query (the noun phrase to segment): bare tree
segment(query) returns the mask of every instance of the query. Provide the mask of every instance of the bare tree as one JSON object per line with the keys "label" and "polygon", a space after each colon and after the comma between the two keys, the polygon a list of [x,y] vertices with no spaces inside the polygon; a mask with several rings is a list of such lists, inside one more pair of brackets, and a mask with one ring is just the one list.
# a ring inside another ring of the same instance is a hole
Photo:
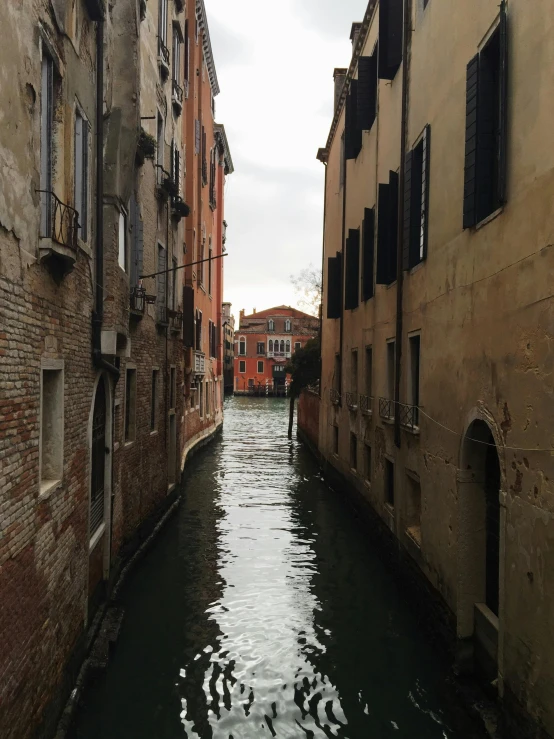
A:
{"label": "bare tree", "polygon": [[301,270],[296,276],[291,275],[290,279],[298,296],[298,305],[302,310],[318,317],[322,298],[322,277],[321,270],[314,267],[311,263],[308,267]]}

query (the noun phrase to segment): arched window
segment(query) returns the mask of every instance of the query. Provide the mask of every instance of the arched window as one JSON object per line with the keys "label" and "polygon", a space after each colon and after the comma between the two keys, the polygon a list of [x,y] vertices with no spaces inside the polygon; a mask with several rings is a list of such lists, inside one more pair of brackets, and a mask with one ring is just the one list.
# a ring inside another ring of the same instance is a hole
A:
{"label": "arched window", "polygon": [[280,343],[280,352],[284,353],[285,349],[285,344],[284,340],[281,340]]}
{"label": "arched window", "polygon": [[286,352],[290,354],[291,344],[290,340],[287,340],[286,343]]}
{"label": "arched window", "polygon": [[288,318],[285,322],[285,330],[286,332],[290,332],[291,330],[291,322]]}
{"label": "arched window", "polygon": [[268,322],[268,330],[270,331],[274,331],[275,329],[275,325],[273,320],[271,318]]}
{"label": "arched window", "polygon": [[273,352],[273,341],[271,338],[269,341],[269,352]]}
{"label": "arched window", "polygon": [[239,354],[242,355],[246,355],[246,339],[242,336],[239,341]]}

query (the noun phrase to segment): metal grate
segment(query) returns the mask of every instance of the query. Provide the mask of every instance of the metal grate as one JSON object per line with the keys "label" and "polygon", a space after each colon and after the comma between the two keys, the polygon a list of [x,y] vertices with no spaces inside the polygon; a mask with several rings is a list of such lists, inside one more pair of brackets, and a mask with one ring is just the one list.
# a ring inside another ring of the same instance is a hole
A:
{"label": "metal grate", "polygon": [[379,398],[379,413],[380,417],[385,419],[390,420],[394,419],[394,401],[386,398]]}
{"label": "metal grate", "polygon": [[416,406],[404,404],[399,404],[400,421],[401,425],[413,430],[418,427],[419,419],[418,407]]}
{"label": "metal grate", "polygon": [[336,389],[332,388],[330,390],[330,400],[333,405],[339,405],[340,403],[340,394]]}
{"label": "metal grate", "polygon": [[358,406],[358,398],[357,393],[353,392],[346,392],[346,404],[350,410],[357,410]]}
{"label": "metal grate", "polygon": [[170,55],[169,50],[161,37],[158,37],[158,50],[159,56],[167,67],[169,67],[170,61]]}
{"label": "metal grate", "polygon": [[372,414],[373,404],[373,397],[363,394],[359,394],[359,406],[362,413],[368,414]]}
{"label": "metal grate", "polygon": [[57,196],[52,192],[47,190],[37,190],[41,195],[41,200],[44,208],[48,215],[47,219],[43,219],[45,224],[41,229],[40,238],[50,238],[54,241],[62,245],[73,249],[77,249],[77,237],[79,225],[78,218],[78,212],[73,208],[61,202]]}

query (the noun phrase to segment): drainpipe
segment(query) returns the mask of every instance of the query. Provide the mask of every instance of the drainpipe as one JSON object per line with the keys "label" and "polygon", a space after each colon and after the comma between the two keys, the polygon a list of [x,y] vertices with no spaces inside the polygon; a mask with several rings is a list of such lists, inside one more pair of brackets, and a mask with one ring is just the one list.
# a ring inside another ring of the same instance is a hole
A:
{"label": "drainpipe", "polygon": [[104,18],[97,21],[96,47],[97,69],[96,114],[96,179],[97,183],[96,202],[96,291],[95,310],[92,317],[92,355],[94,366],[106,370],[113,375],[116,383],[120,375],[119,369],[103,358],[101,350],[101,333],[103,318],[104,286],[104,272],[103,231],[104,224],[103,213],[104,181],[103,142],[103,95],[104,77],[103,58],[104,36]]}
{"label": "drainpipe", "polygon": [[397,448],[401,448],[401,437],[399,403],[400,399],[400,382],[402,351],[403,317],[403,242],[404,238],[403,217],[406,149],[408,103],[409,93],[409,70],[408,53],[410,46],[412,28],[411,19],[411,0],[404,0],[403,58],[402,87],[401,140],[399,180],[398,215],[397,262],[397,296],[396,319],[395,356],[395,375],[394,398],[395,403],[394,424],[394,441]]}

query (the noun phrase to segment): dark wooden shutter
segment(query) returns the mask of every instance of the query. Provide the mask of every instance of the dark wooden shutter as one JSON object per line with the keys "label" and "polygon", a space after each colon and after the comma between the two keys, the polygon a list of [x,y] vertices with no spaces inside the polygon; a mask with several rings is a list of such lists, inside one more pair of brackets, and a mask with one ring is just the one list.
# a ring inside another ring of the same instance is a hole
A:
{"label": "dark wooden shutter", "polygon": [[431,137],[431,125],[427,124],[424,131],[423,150],[422,194],[422,203],[424,210],[423,254],[422,259],[426,259],[427,256],[429,219],[430,167]]}
{"label": "dark wooden shutter", "polygon": [[411,203],[412,197],[412,173],[413,151],[407,151],[405,159],[405,166],[403,204],[403,232],[402,257],[403,269],[406,270],[410,269],[410,251],[412,231],[412,221],[416,215],[412,213]]}
{"label": "dark wooden shutter", "polygon": [[358,127],[362,130],[370,130],[376,117],[377,74],[377,60],[375,56],[361,57],[358,63],[357,116]]}
{"label": "dark wooden shutter", "polygon": [[505,203],[507,198],[507,86],[508,64],[508,25],[505,0],[502,0],[500,11],[500,53],[499,76],[499,92],[500,98],[499,125],[498,180],[498,202],[501,204]]}
{"label": "dark wooden shutter", "polygon": [[358,88],[357,80],[351,80],[349,93],[346,99],[345,118],[345,155],[346,159],[356,159],[361,149],[362,141],[362,132],[357,123],[357,110]]}
{"label": "dark wooden shutter", "polygon": [[403,0],[380,0],[379,17],[379,78],[390,80],[394,79],[402,61],[403,43]]}
{"label": "dark wooden shutter", "polygon": [[388,284],[392,283],[397,277],[397,256],[398,234],[399,191],[399,174],[390,170],[389,175],[389,268],[388,266],[389,274]]}
{"label": "dark wooden shutter", "polygon": [[464,191],[463,216],[463,228],[468,228],[476,225],[476,201],[477,167],[478,99],[479,77],[479,56],[478,54],[467,64],[466,77],[466,123],[465,146]]}
{"label": "dark wooden shutter", "polygon": [[365,301],[373,297],[374,291],[373,282],[374,284],[374,238],[375,216],[375,208],[365,208],[364,212],[363,231],[363,245],[362,290],[362,299]]}
{"label": "dark wooden shutter", "polygon": [[327,318],[332,319],[340,318],[341,314],[342,292],[342,283],[341,256],[338,252],[336,256],[328,258],[327,287]]}
{"label": "dark wooden shutter", "polygon": [[346,240],[345,286],[345,309],[352,310],[358,307],[359,303],[359,245],[359,229],[349,229],[349,234]]}
{"label": "dark wooden shutter", "polygon": [[376,284],[388,284],[388,261],[389,239],[389,212],[390,190],[389,185],[380,183],[378,190],[378,213],[377,242],[377,259]]}
{"label": "dark wooden shutter", "polygon": [[194,292],[192,286],[185,286],[183,289],[183,341],[185,346],[192,347],[194,346]]}

